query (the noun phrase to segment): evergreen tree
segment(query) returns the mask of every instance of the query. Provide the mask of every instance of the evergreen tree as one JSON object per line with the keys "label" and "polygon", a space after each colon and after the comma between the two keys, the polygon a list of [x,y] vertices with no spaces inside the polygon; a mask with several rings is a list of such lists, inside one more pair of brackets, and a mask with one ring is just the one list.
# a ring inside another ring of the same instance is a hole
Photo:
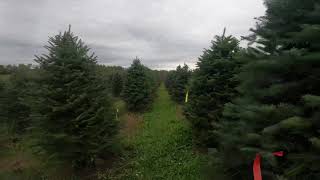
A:
{"label": "evergreen tree", "polygon": [[168,76],[166,82],[166,86],[172,99],[179,103],[185,102],[184,101],[188,83],[191,76],[191,71],[190,71],[188,66],[185,64],[182,68],[179,64],[179,67],[178,65],[175,71],[171,71]]}
{"label": "evergreen tree", "polygon": [[165,70],[153,70],[155,73],[157,77],[157,79],[159,86],[162,82],[166,82],[169,71]]}
{"label": "evergreen tree", "polygon": [[[256,153],[262,154],[263,164],[263,178],[268,179],[296,179],[315,180],[320,177],[319,148],[320,128],[319,123],[320,93],[320,20],[319,1],[313,0],[308,1],[288,0],[266,1],[267,13],[259,27],[255,32],[256,40],[262,40],[259,47],[264,47],[261,57],[251,59],[242,69],[238,77],[241,83],[238,87],[241,96],[227,105],[224,111],[224,118],[222,127],[219,131],[220,141],[219,151],[215,156],[215,161],[218,165],[218,169],[226,179],[249,179],[253,176],[251,171],[252,161]],[[271,153],[277,151],[285,151],[285,158],[275,158]]]}
{"label": "evergreen tree", "polygon": [[2,127],[7,124],[7,116],[6,118],[7,113],[5,109],[6,109],[6,86],[5,82],[1,79],[0,80],[0,124]]}
{"label": "evergreen tree", "polygon": [[32,114],[35,119],[34,129],[38,140],[36,144],[50,156],[70,163],[76,168],[92,165],[96,157],[104,155],[110,151],[110,147],[113,137],[116,132],[116,122],[111,103],[102,84],[99,80],[95,72],[96,64],[96,58],[93,54],[89,56],[89,49],[78,37],[73,35],[69,27],[68,31],[59,34],[49,39],[49,45],[45,46],[49,53],[37,58],[36,60],[43,71],[43,79],[41,82],[41,90],[36,107],[36,113]]}
{"label": "evergreen tree", "polygon": [[235,94],[235,88],[236,83],[233,77],[237,63],[234,59],[234,56],[239,49],[239,41],[235,38],[231,36],[225,36],[225,29],[222,36],[216,36],[212,43],[210,49],[206,49],[200,58],[197,64],[198,68],[195,72],[191,82],[189,96],[189,101],[185,108],[185,114],[192,124],[195,136],[199,143],[204,146],[215,147],[217,143],[214,136],[214,131],[218,128],[224,104],[231,101]]}
{"label": "evergreen tree", "polygon": [[8,122],[11,133],[23,133],[30,124],[30,114],[31,110],[27,100],[29,95],[36,89],[35,85],[38,74],[36,69],[31,69],[31,66],[19,65],[16,71],[10,75],[9,81],[7,85],[7,95],[6,93],[7,106],[6,106]]}
{"label": "evergreen tree", "polygon": [[137,59],[134,59],[132,64],[130,68],[128,69],[126,81],[123,93],[123,97],[127,104],[128,109],[131,110],[136,111],[140,111],[144,110],[149,107],[152,101],[152,99],[154,88],[151,79],[150,74],[148,74],[148,69],[144,66],[141,64],[140,60],[136,58]]}
{"label": "evergreen tree", "polygon": [[[121,93],[125,80],[126,75],[126,71],[123,67],[119,66],[110,66],[100,65],[100,64],[96,66],[96,72],[102,82],[104,87],[111,93],[109,94],[113,94],[116,96],[120,96],[117,94],[119,93]],[[117,76],[120,75],[121,80],[120,84],[115,84],[116,82],[113,81],[114,76]],[[120,92],[115,92],[113,91],[113,87],[120,85],[121,83],[122,84],[122,88],[120,91]]]}
{"label": "evergreen tree", "polygon": [[0,65],[0,75],[3,75],[8,74],[8,70],[7,70],[6,66],[2,65]]}
{"label": "evergreen tree", "polygon": [[122,91],[123,87],[123,78],[120,73],[117,72],[111,76],[111,80],[112,84],[111,86],[112,90],[112,94],[116,97],[119,97]]}
{"label": "evergreen tree", "polygon": [[297,0],[285,0],[281,1],[277,0],[265,0],[264,4],[267,6],[266,15],[261,17],[257,18],[258,22],[257,21],[256,27],[250,30],[254,33],[249,36],[244,38],[250,41],[250,45],[251,44],[255,43],[257,49],[261,52],[268,54],[277,54],[283,50],[288,50],[294,47],[297,48],[303,48],[310,43],[306,42],[297,40],[299,39],[293,40],[291,33],[299,32],[307,26],[313,24],[317,24],[319,15],[319,8],[317,4],[315,7],[315,4],[319,3],[319,0],[309,0],[302,3],[301,1]]}
{"label": "evergreen tree", "polygon": [[177,66],[176,70],[173,70],[169,71],[168,76],[167,76],[165,81],[165,85],[168,91],[168,92],[171,96],[172,98],[173,94],[172,96],[174,89],[174,84],[176,84],[176,81],[175,83],[177,69],[181,69],[181,68],[180,64],[179,66]]}
{"label": "evergreen tree", "polygon": [[2,92],[2,97],[0,98],[1,110],[1,116],[3,120],[7,125],[9,134],[19,134],[23,133],[30,124],[30,113],[31,111],[29,101],[29,97],[36,89],[36,81],[40,78],[38,72],[38,68],[32,68],[31,65],[21,65],[15,66],[15,70],[8,74],[4,76],[8,77],[6,79],[3,83]]}

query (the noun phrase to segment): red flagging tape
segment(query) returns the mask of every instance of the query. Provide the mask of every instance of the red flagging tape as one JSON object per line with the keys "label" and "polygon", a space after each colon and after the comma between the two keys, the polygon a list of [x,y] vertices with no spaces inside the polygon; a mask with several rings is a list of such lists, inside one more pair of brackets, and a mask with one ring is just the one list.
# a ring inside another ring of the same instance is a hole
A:
{"label": "red flagging tape", "polygon": [[262,180],[261,170],[260,166],[261,162],[261,156],[260,154],[256,154],[256,157],[254,161],[253,168],[254,180]]}
{"label": "red flagging tape", "polygon": [[[254,161],[253,168],[254,180],[262,180],[261,169],[261,156],[260,154],[256,154],[256,157]],[[278,151],[280,152],[274,152],[273,154],[274,156],[278,156],[280,157],[284,156],[284,152],[282,151]]]}
{"label": "red flagging tape", "polygon": [[273,155],[275,156],[279,156],[280,157],[284,156],[284,152],[282,151],[278,151],[280,152],[274,152]]}

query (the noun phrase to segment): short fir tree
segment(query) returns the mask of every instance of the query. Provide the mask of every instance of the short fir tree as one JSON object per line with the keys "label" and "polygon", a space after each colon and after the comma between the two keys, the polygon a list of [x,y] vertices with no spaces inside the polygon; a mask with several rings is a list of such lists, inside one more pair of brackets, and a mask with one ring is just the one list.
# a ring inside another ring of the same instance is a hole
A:
{"label": "short fir tree", "polygon": [[178,65],[175,71],[170,71],[166,80],[166,83],[165,83],[170,95],[173,100],[179,103],[183,103],[185,99],[185,97],[187,90],[188,83],[191,76],[191,72],[189,68],[185,63],[183,67],[179,66]]}
{"label": "short fir tree", "polygon": [[119,97],[122,92],[124,84],[123,79],[124,79],[122,75],[119,73],[117,72],[112,75],[111,76],[111,81],[112,83],[111,88],[113,96],[118,97]]}
{"label": "short fir tree", "polygon": [[129,110],[136,111],[142,111],[147,109],[150,105],[152,101],[154,87],[153,87],[150,75],[149,75],[147,67],[141,64],[140,60],[136,58],[133,62],[131,66],[128,70],[127,75],[125,86],[123,92],[123,97],[126,103]]}
{"label": "short fir tree", "polygon": [[39,75],[38,68],[34,68],[30,65],[24,65],[20,64],[14,68],[15,70],[8,74],[6,79],[3,83],[2,94],[1,92],[2,98],[0,98],[0,103],[2,107],[0,108],[1,114],[2,119],[6,122],[8,129],[9,134],[20,134],[25,133],[27,129],[31,124],[30,119],[31,108],[30,101],[31,95],[36,92],[38,87],[36,86],[38,79],[40,79]]}

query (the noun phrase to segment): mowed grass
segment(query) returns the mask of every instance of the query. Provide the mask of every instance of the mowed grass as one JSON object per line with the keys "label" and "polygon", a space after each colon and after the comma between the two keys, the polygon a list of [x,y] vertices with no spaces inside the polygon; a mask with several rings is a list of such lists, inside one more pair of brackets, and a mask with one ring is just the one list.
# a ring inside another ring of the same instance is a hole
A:
{"label": "mowed grass", "polygon": [[143,114],[143,125],[135,137],[127,142],[132,147],[133,157],[126,159],[122,165],[117,170],[117,176],[110,176],[105,179],[123,179],[160,180],[195,180],[202,179],[200,175],[201,171],[202,163],[205,157],[194,152],[193,149],[190,128],[187,123],[177,111],[178,109],[177,105],[171,101],[167,92],[163,85],[159,88],[157,98],[156,98],[151,111]]}

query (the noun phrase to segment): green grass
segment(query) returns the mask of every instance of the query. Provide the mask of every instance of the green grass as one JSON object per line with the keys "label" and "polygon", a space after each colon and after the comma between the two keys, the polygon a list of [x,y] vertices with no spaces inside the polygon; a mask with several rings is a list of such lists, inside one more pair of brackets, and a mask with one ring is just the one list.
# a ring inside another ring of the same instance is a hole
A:
{"label": "green grass", "polygon": [[13,142],[13,139],[15,139],[18,137],[9,134],[4,130],[3,126],[0,137],[0,180],[23,180],[21,179],[29,180],[36,180],[41,178],[41,174],[39,168],[44,164],[35,156],[34,156],[26,144],[25,139],[17,141],[18,142]]}
{"label": "green grass", "polygon": [[139,133],[129,143],[133,150],[133,157],[125,159],[123,163],[117,169],[117,175],[105,179],[121,179],[158,180],[194,180],[203,179],[200,177],[202,164],[204,157],[193,152],[192,142],[190,129],[186,121],[182,119],[177,112],[177,105],[171,101],[167,92],[163,85],[159,88],[157,97],[155,100],[152,110],[143,115],[143,126]]}

